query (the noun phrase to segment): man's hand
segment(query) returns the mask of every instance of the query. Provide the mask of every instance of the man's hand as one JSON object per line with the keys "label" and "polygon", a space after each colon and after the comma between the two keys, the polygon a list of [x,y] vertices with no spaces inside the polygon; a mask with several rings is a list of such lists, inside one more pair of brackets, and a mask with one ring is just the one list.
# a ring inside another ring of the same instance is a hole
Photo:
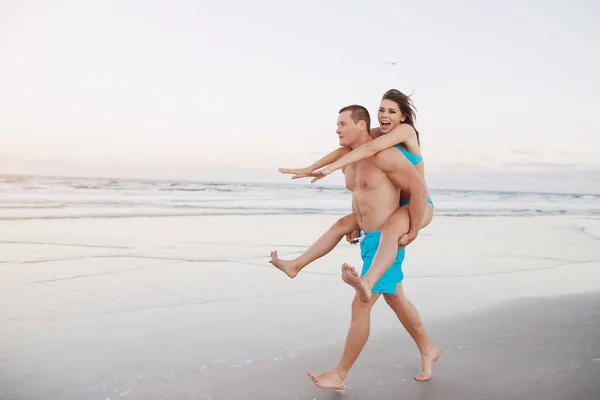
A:
{"label": "man's hand", "polygon": [[360,236],[360,232],[357,228],[357,230],[355,230],[349,234],[346,235],[346,240],[351,244],[356,244],[357,242],[357,240]]}
{"label": "man's hand", "polygon": [[418,230],[413,232],[410,231],[406,234],[401,237],[398,242],[398,248],[400,249],[405,247],[413,241],[415,240],[418,235]]}

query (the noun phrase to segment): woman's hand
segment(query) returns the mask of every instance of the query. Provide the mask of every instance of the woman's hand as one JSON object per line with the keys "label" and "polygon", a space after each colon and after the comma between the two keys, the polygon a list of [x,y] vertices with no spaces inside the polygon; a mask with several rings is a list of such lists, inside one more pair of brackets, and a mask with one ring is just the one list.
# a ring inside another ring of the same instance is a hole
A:
{"label": "woman's hand", "polygon": [[297,175],[309,173],[312,171],[308,168],[278,168],[279,172],[283,174],[288,174]]}
{"label": "woman's hand", "polygon": [[418,230],[413,232],[409,231],[406,235],[405,233],[399,240],[398,243],[398,247],[399,249],[403,248],[407,246],[413,241],[415,240],[418,235],[419,231]]}
{"label": "woman's hand", "polygon": [[296,179],[309,177],[313,177],[313,178],[310,183],[314,183],[319,180],[322,179],[331,173],[328,169],[329,168],[323,168],[323,169],[315,171],[307,171],[309,172],[304,171],[300,173],[295,174],[292,178],[292,179]]}

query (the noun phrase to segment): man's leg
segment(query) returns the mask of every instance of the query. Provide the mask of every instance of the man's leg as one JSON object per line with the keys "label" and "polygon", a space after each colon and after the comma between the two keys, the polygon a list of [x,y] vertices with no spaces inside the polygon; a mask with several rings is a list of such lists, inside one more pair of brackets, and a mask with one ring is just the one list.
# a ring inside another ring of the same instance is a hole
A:
{"label": "man's leg", "polygon": [[414,340],[420,352],[421,357],[422,371],[414,377],[417,381],[428,381],[432,376],[432,364],[436,362],[440,356],[439,350],[434,347],[427,335],[418,312],[414,305],[405,297],[403,290],[402,283],[398,283],[397,286],[396,294],[384,294],[384,298],[386,302],[396,314],[400,321],[404,327]]}
{"label": "man's leg", "polygon": [[370,330],[370,316],[372,307],[379,297],[379,294],[374,294],[368,303],[362,302],[356,295],[352,303],[352,318],[349,331],[346,340],[343,354],[338,364],[334,370],[323,373],[317,373],[307,372],[310,377],[318,387],[326,389],[328,388],[339,389],[343,389],[348,372],[358,357],[368,339]]}
{"label": "man's leg", "polygon": [[352,232],[358,228],[358,222],[356,214],[354,212],[341,218],[332,225],[325,234],[324,234],[306,251],[297,258],[292,260],[280,260],[276,251],[272,251],[270,263],[287,274],[290,278],[294,278],[298,273],[302,269],[307,265],[332,251],[344,236]]}

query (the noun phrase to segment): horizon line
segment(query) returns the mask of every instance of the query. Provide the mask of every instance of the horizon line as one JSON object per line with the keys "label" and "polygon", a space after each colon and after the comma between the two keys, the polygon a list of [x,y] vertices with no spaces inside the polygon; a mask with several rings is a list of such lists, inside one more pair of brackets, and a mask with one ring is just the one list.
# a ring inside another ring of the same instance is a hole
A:
{"label": "horizon line", "polygon": [[[54,178],[73,179],[100,179],[124,181],[124,180],[137,181],[154,181],[171,182],[176,181],[202,183],[220,183],[249,184],[260,185],[264,184],[277,185],[285,185],[292,186],[292,183],[276,182],[272,181],[268,182],[249,181],[215,180],[180,178],[176,179],[172,178],[141,178],[101,176],[74,176],[51,174],[10,174],[0,173],[0,177]],[[430,190],[437,191],[471,192],[504,193],[542,194],[543,195],[569,195],[592,196],[600,196],[600,193],[580,192],[555,192],[533,191],[503,190],[473,189],[460,189],[438,188],[429,187]],[[298,182],[297,184],[305,186],[312,186],[310,185],[339,188],[345,188],[345,185],[333,184],[314,184]]]}

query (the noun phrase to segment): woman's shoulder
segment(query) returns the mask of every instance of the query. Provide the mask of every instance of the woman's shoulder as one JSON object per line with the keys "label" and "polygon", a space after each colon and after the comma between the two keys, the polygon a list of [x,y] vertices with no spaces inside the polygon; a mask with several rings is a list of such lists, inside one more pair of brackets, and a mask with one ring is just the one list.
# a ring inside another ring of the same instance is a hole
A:
{"label": "woman's shoulder", "polygon": [[419,155],[421,153],[419,144],[418,135],[415,129],[411,124],[404,123],[395,128],[396,134],[399,138],[399,142],[396,144],[400,145],[410,152]]}

